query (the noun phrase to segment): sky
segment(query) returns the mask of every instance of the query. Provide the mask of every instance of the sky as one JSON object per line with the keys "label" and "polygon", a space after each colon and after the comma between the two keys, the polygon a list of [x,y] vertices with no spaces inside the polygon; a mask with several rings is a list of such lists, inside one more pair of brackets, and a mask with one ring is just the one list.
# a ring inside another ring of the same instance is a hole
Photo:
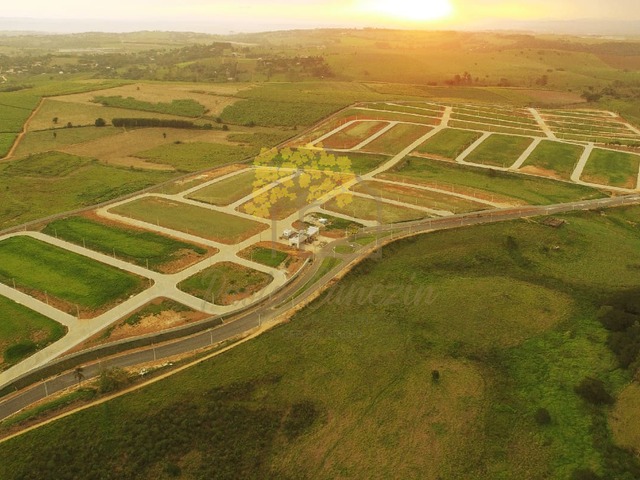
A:
{"label": "sky", "polygon": [[514,1],[494,0],[220,0],[118,0],[98,1],[76,0],[22,0],[5,3],[0,11],[0,29],[19,29],[27,18],[43,24],[68,25],[70,30],[85,31],[100,25],[110,25],[109,31],[118,30],[125,31],[154,28],[172,30],[182,30],[189,26],[198,27],[193,30],[211,33],[227,33],[231,31],[247,31],[274,30],[286,28],[339,27],[392,27],[425,29],[490,28],[516,29],[543,23],[562,25],[576,20],[588,21],[597,26],[597,22],[636,22],[640,26],[640,2],[633,0],[523,0]]}

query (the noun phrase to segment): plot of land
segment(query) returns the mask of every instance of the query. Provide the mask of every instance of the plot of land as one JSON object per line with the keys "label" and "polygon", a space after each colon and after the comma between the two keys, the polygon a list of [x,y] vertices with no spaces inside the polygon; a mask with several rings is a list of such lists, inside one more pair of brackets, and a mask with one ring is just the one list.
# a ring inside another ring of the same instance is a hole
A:
{"label": "plot of land", "polygon": [[238,208],[245,213],[267,219],[282,220],[303,209],[307,206],[317,201],[330,192],[340,188],[340,186],[354,178],[352,175],[345,175],[327,171],[323,172],[302,172],[296,177],[285,180],[269,190],[256,196]]}
{"label": "plot of land", "polygon": [[476,167],[449,164],[441,161],[413,157],[409,157],[390,172],[381,174],[378,178],[409,182],[415,181],[419,183],[440,188],[453,188],[459,193],[464,193],[499,202],[522,204],[526,203],[542,205],[602,197],[602,193],[594,189],[578,185],[569,184],[552,180],[532,178],[513,173],[489,171]]}
{"label": "plot of land", "polygon": [[182,290],[205,301],[219,305],[229,305],[246,298],[261,290],[273,281],[273,277],[265,273],[230,262],[219,263],[180,283],[178,287]]}
{"label": "plot of land", "polygon": [[225,206],[235,202],[245,197],[271,183],[283,177],[291,175],[293,172],[271,169],[252,169],[203,188],[191,194],[188,198],[210,204],[221,206]]}
{"label": "plot of land", "polygon": [[616,151],[598,149],[594,149],[582,174],[582,180],[593,183],[625,188],[634,189],[638,186],[638,176],[640,169],[640,156]]}
{"label": "plot of land", "polygon": [[493,134],[483,141],[465,160],[474,163],[497,166],[506,168],[513,164],[532,143],[533,139],[529,138],[504,135]]}
{"label": "plot of land", "polygon": [[267,152],[256,157],[255,165],[260,166],[273,166],[298,170],[324,170],[347,174],[363,174],[372,171],[391,158],[389,156],[354,152],[334,154],[329,152],[300,148],[296,149],[284,149],[278,152]]}
{"label": "plot of land", "polygon": [[182,178],[171,183],[163,185],[156,190],[157,193],[172,195],[178,194],[202,184],[223,176],[249,168],[246,164],[232,164],[210,171],[200,173],[186,178]]}
{"label": "plot of land", "polygon": [[237,254],[241,257],[273,268],[277,268],[290,258],[289,253],[277,248],[268,248],[261,246],[254,245],[242,251]]}
{"label": "plot of land", "polygon": [[445,129],[428,139],[425,143],[418,147],[417,151],[420,153],[446,159],[454,160],[459,155],[481,136],[479,133],[453,129]]}
{"label": "plot of land", "polygon": [[38,350],[62,337],[65,333],[65,327],[31,310],[4,297],[0,296],[0,356],[0,369],[15,363]]}
{"label": "plot of land", "polygon": [[19,236],[0,241],[0,281],[10,286],[15,282],[17,288],[34,295],[43,300],[47,300],[45,291],[48,295],[50,303],[75,314],[77,305],[88,315],[125,299],[143,289],[149,283],[140,278],[110,266],[68,251],[28,237]]}
{"label": "plot of land", "polygon": [[386,122],[375,122],[361,121],[353,124],[345,128],[328,138],[322,141],[322,146],[331,149],[349,149],[353,148],[388,125]]}
{"label": "plot of land", "polygon": [[400,124],[396,125],[380,137],[367,145],[361,150],[374,153],[381,153],[391,155],[395,155],[432,130],[430,127],[408,124]]}
{"label": "plot of land", "polygon": [[346,194],[341,194],[325,203],[322,208],[345,215],[366,220],[378,221],[379,223],[386,224],[416,220],[429,217],[428,213],[409,208],[403,207],[372,199]]}
{"label": "plot of land", "polygon": [[107,224],[82,217],[70,217],[51,222],[44,228],[43,232],[61,239],[110,255],[114,254],[117,258],[164,273],[173,273],[183,269],[201,260],[208,254],[216,253],[215,249],[209,249],[180,241],[144,230],[136,230],[114,224]]}
{"label": "plot of land", "polygon": [[214,210],[155,197],[146,197],[114,208],[111,212],[163,227],[191,234],[222,243],[227,244],[233,244],[238,243],[266,229],[267,225]]}
{"label": "plot of land", "polygon": [[54,131],[46,130],[29,132],[24,136],[15,152],[16,156],[20,156],[59,149],[67,146],[84,143],[106,137],[110,137],[119,134],[123,130],[113,127],[102,127],[89,126],[84,127],[57,129]]}
{"label": "plot of land", "polygon": [[569,179],[581,156],[584,148],[576,145],[557,142],[547,140],[543,140],[535,149],[527,159],[521,168],[524,171],[564,179]]}
{"label": "plot of land", "polygon": [[375,196],[419,206],[456,213],[475,211],[486,209],[486,205],[469,201],[462,198],[407,186],[402,186],[376,181],[365,181],[358,184],[351,189],[357,192]]}

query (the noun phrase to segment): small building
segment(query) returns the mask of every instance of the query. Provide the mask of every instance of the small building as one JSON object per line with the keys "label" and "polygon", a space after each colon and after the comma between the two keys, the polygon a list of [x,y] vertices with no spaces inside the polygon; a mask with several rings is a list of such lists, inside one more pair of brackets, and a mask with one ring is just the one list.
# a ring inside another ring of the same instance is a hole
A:
{"label": "small building", "polygon": [[295,233],[295,231],[290,229],[285,229],[283,232],[282,237],[285,239],[290,239]]}
{"label": "small building", "polygon": [[318,221],[321,225],[326,226],[329,222],[329,220],[325,218],[319,218]]}
{"label": "small building", "polygon": [[317,237],[320,231],[320,229],[316,226],[309,226],[306,231],[306,235],[310,241],[314,240]]}
{"label": "small building", "polygon": [[306,233],[300,233],[296,235],[289,238],[289,242],[290,246],[294,247],[299,248],[308,240],[308,237]]}

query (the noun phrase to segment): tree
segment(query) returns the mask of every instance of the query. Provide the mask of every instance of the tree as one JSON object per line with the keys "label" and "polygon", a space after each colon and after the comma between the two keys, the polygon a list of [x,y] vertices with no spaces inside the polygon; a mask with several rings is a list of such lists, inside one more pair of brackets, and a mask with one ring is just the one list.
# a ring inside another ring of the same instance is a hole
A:
{"label": "tree", "polygon": [[97,118],[95,121],[95,126],[98,127],[102,127],[106,126],[106,121],[102,118]]}
{"label": "tree", "polygon": [[66,125],[66,128],[72,128],[73,126],[74,125],[70,122],[69,121]]}
{"label": "tree", "polygon": [[534,416],[535,419],[538,424],[539,425],[544,426],[542,425],[547,425],[551,423],[551,416],[549,412],[546,408],[539,408],[536,412]]}
{"label": "tree", "polygon": [[440,378],[440,374],[439,370],[435,369],[433,369],[431,374],[432,376],[432,381],[435,383],[439,382]]}
{"label": "tree", "polygon": [[55,124],[57,124],[59,120],[59,118],[57,117],[53,117],[52,122]]}
{"label": "tree", "polygon": [[131,380],[127,372],[119,368],[104,369],[100,375],[98,389],[100,393],[108,393],[116,391],[126,386]]}
{"label": "tree", "polygon": [[85,377],[84,375],[84,371],[83,367],[79,366],[74,370],[74,375],[78,383],[79,386]]}
{"label": "tree", "polygon": [[594,405],[610,405],[614,403],[614,399],[607,390],[604,383],[598,379],[590,377],[586,377],[581,381],[579,385],[575,387],[575,392],[588,402]]}

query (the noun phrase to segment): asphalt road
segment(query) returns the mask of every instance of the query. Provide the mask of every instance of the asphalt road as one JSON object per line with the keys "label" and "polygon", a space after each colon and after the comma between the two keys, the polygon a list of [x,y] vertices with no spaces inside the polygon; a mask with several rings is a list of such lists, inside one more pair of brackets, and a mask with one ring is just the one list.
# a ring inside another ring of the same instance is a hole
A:
{"label": "asphalt road", "polygon": [[[347,264],[363,255],[366,248],[349,255],[341,255],[344,261],[321,279],[311,288],[291,302],[287,301],[293,293],[311,279],[320,266],[324,258],[333,254],[333,248],[348,241],[343,239],[328,244],[316,257],[316,261],[303,274],[272,297],[269,301],[234,318],[228,319],[223,325],[180,339],[121,354],[92,363],[82,365],[84,380],[97,377],[103,369],[114,367],[127,367],[164,359],[177,355],[190,352],[226,341],[247,333],[259,326],[260,322],[281,315],[290,309],[302,304],[330,281]],[[526,207],[487,211],[456,216],[412,222],[401,225],[391,225],[367,228],[368,232],[398,232],[393,238],[406,235],[467,226],[500,222],[527,217],[558,214],[578,210],[586,210],[619,206],[627,204],[640,203],[640,195],[630,195],[617,197],[539,207]],[[44,380],[0,400],[0,420],[8,417],[32,404],[66,388],[78,382],[75,370],[69,370],[57,376]]]}

